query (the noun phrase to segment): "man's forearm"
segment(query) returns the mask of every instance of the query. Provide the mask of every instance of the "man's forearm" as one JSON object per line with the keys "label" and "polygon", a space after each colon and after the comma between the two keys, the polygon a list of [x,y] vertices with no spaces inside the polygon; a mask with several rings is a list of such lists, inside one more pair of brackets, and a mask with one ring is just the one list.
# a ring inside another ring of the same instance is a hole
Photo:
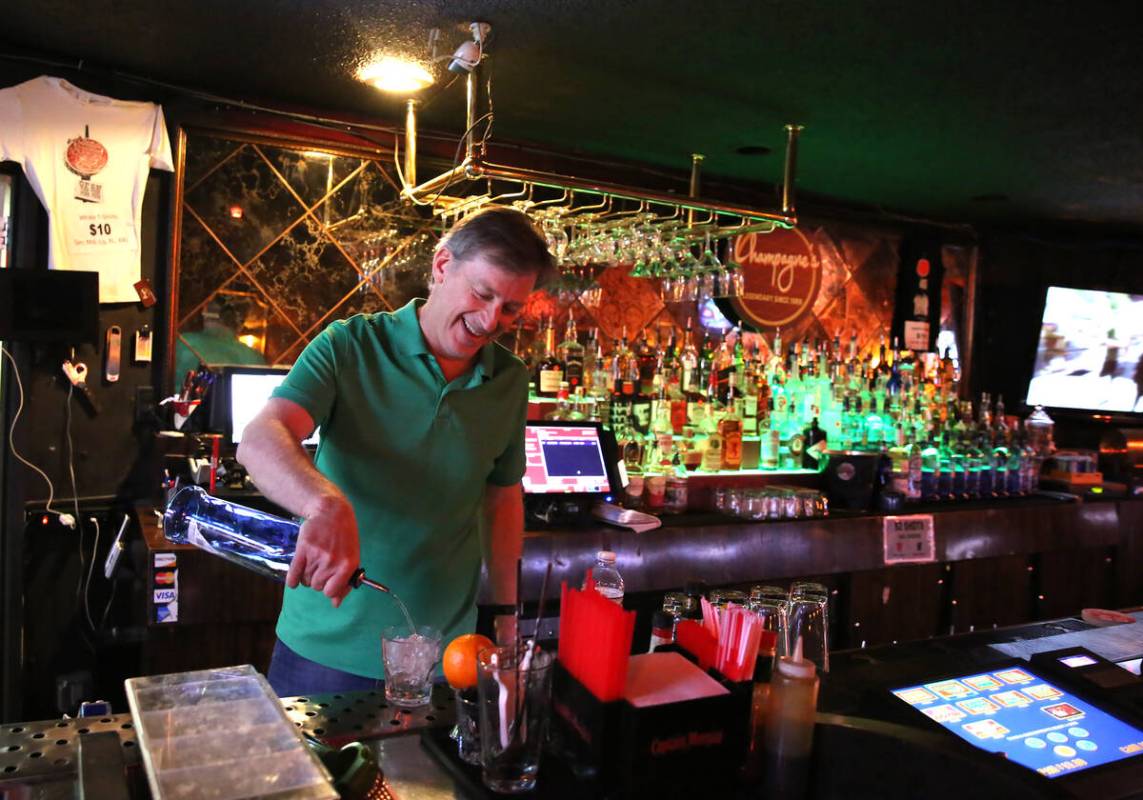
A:
{"label": "man's forearm", "polygon": [[247,427],[237,453],[237,458],[263,495],[289,512],[306,518],[316,515],[323,505],[335,501],[344,501],[344,494],[315,468],[310,457],[284,424],[274,418],[256,418]]}
{"label": "man's forearm", "polygon": [[522,487],[518,484],[511,487],[489,486],[486,491],[485,522],[489,537],[488,573],[491,603],[498,605],[515,604],[517,595],[516,576],[517,564],[522,555],[524,515]]}

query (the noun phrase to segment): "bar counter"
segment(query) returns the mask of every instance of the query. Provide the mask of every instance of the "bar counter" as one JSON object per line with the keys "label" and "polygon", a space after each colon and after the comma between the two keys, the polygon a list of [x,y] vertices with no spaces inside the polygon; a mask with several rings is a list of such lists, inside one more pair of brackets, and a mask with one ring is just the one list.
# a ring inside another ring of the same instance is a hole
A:
{"label": "bar counter", "polygon": [[[1044,496],[906,508],[905,514],[933,514],[936,559],[931,563],[886,565],[883,535],[884,515],[836,511],[828,518],[754,522],[703,512],[663,518],[663,527],[641,534],[599,523],[585,527],[528,531],[525,536],[522,590],[528,616],[534,615],[547,564],[553,568],[549,598],[556,597],[561,580],[577,587],[600,549],[615,550],[626,587],[625,605],[640,612],[635,642],[647,640],[650,613],[661,605],[663,592],[681,589],[687,580],[701,580],[711,588],[815,578],[831,590],[831,644],[837,649],[871,646],[993,628],[1078,613],[1084,607],[1117,608],[1143,604],[1143,501],[1066,502]],[[152,509],[139,509],[143,540],[135,565],[148,582],[143,593],[148,630],[143,646],[145,675],[245,662],[266,669],[281,597],[281,586],[187,545],[176,545],[163,538]],[[156,582],[155,560],[172,556],[177,560],[178,619],[161,621],[154,591],[168,588]],[[260,499],[244,495],[234,500],[254,506]],[[558,609],[549,601],[543,616],[554,618]]]}
{"label": "bar counter", "polygon": [[627,592],[627,607],[645,611],[657,606],[663,592],[680,589],[687,580],[702,580],[710,587],[745,587],[762,582],[788,583],[793,578],[814,577],[832,589],[831,623],[837,647],[857,647],[984,629],[1076,613],[1085,606],[1121,607],[1143,603],[1143,502],[1132,500],[1080,502],[1038,497],[908,507],[902,514],[933,514],[935,559],[932,563],[887,565],[884,549],[884,514],[835,512],[827,518],[750,522],[706,512],[663,518],[663,527],[642,534],[606,525],[527,532],[524,545],[523,597],[535,603],[549,562],[553,565],[552,580],[578,586],[599,549],[614,550]]}
{"label": "bar counter", "polygon": [[[1098,778],[1082,790],[1037,776],[1034,772],[983,753],[920,723],[921,717],[889,697],[884,687],[910,681],[930,670],[986,669],[1016,654],[1024,656],[1078,644],[1112,661],[1143,654],[1143,614],[1137,610],[1135,624],[1096,629],[1073,617],[987,632],[937,638],[924,642],[837,652],[830,673],[823,676],[816,721],[810,798],[925,798],[1003,797],[1013,800],[1064,797],[1128,798],[1143,792],[1143,757],[1120,762],[1121,768],[1092,775]],[[301,729],[336,745],[362,739],[375,752],[393,796],[407,800],[495,796],[478,788],[478,772],[440,755],[434,748],[449,743],[444,733],[452,723],[451,692],[438,686],[431,705],[408,714],[387,706],[380,691],[281,699],[288,716]],[[110,796],[144,800],[149,796],[135,745],[134,727],[128,714],[95,719],[52,721],[7,725],[0,729],[0,793],[30,800],[93,796],[77,792],[80,738],[111,731],[119,736],[126,775],[127,794]],[[576,797],[571,787],[545,782],[542,765],[540,783],[532,798]],[[738,796],[752,796],[745,788]]]}

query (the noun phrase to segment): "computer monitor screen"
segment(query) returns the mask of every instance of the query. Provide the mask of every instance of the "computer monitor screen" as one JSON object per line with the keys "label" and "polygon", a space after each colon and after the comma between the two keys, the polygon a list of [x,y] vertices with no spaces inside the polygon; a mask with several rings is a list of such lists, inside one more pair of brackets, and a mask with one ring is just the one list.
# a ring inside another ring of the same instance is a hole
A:
{"label": "computer monitor screen", "polygon": [[1009,759],[1050,778],[1056,778],[1093,767],[1143,754],[1143,731],[1119,719],[1040,677],[1028,667],[1021,665],[895,689],[893,695],[961,738],[986,751],[1004,754]]}
{"label": "computer monitor screen", "polygon": [[527,424],[525,441],[526,471],[523,480],[524,491],[529,494],[607,494],[611,490],[598,424],[558,425],[531,422]]}
{"label": "computer monitor screen", "polygon": [[1052,286],[1047,291],[1035,363],[1026,398],[1027,405],[1109,412],[1143,412],[1143,295]]}
{"label": "computer monitor screen", "polygon": [[[284,368],[237,368],[229,372],[229,401],[231,440],[234,444],[240,443],[245,428],[260,411],[270,398],[272,392],[284,379],[289,370]],[[316,429],[311,437],[302,442],[308,445],[317,445],[319,437]]]}

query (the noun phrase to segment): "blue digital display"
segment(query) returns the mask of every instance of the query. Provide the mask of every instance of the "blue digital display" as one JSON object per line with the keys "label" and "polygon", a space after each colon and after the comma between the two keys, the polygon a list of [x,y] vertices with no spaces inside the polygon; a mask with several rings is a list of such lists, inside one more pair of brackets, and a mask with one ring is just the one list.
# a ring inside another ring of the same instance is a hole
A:
{"label": "blue digital display", "polygon": [[1143,754],[1143,731],[1118,719],[1044,680],[1023,665],[891,690],[895,696],[970,743],[986,751],[998,753],[1049,778],[1055,778],[1082,770]]}

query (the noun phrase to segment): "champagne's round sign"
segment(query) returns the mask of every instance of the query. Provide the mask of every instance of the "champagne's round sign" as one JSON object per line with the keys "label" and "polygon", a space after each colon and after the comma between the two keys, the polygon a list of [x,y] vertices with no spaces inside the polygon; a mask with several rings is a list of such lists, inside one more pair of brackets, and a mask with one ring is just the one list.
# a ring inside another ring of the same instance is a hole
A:
{"label": "champagne's round sign", "polygon": [[759,328],[786,326],[795,322],[811,309],[821,286],[821,263],[812,245],[799,230],[775,230],[771,233],[749,233],[738,236],[730,242],[730,260],[741,268],[744,276],[744,293],[733,301],[733,306],[742,319]]}

